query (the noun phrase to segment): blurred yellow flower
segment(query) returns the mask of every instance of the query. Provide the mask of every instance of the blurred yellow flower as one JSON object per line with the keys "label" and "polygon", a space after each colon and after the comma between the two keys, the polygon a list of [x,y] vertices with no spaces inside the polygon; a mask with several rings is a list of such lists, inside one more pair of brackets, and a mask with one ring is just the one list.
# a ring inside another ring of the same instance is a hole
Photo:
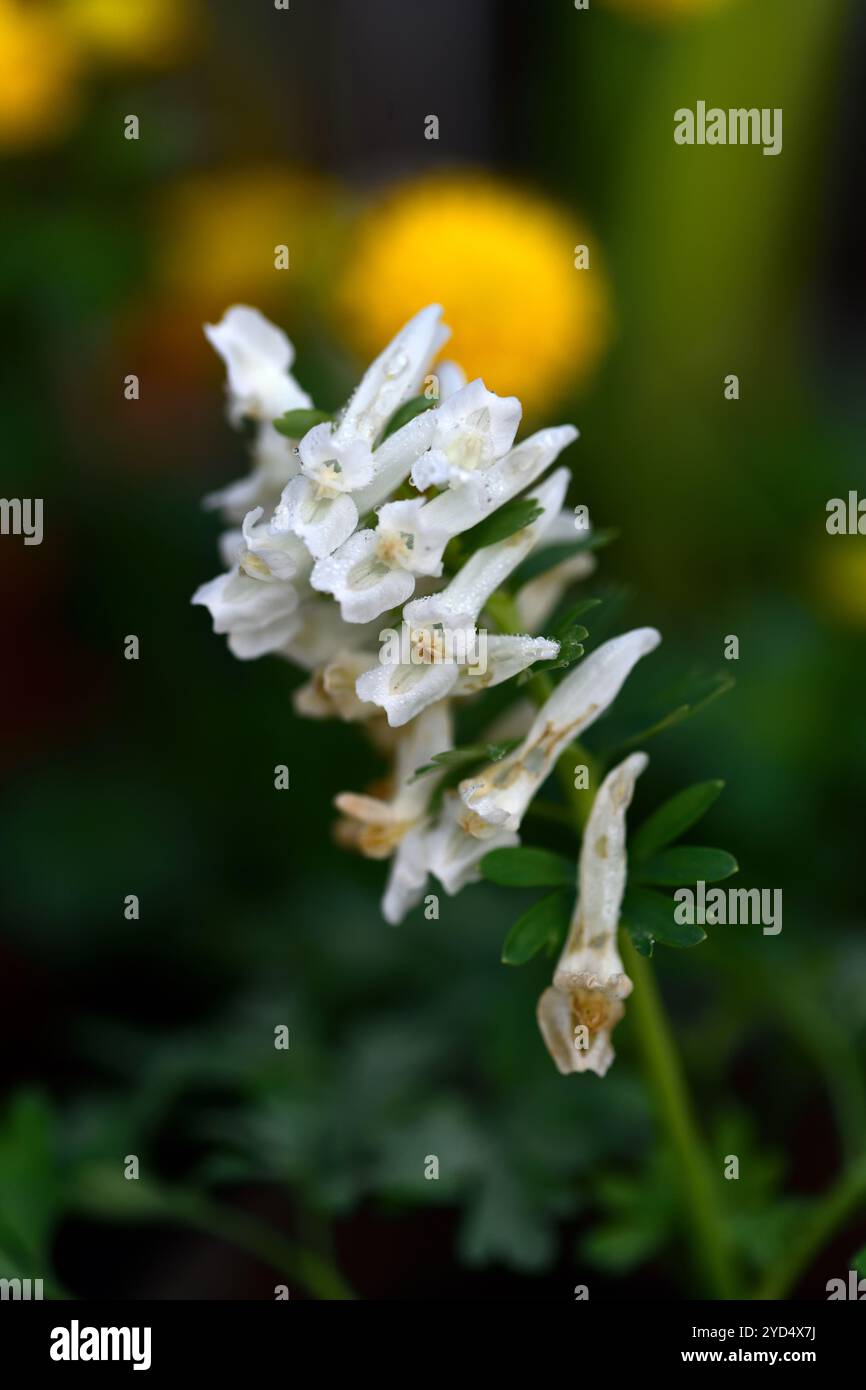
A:
{"label": "blurred yellow flower", "polygon": [[25,3],[20,0],[0,0],[0,151],[39,143],[61,134],[67,129],[78,110],[79,47],[57,22],[55,13],[44,6]]}
{"label": "blurred yellow flower", "polygon": [[816,585],[819,596],[834,616],[857,627],[866,627],[866,537],[853,536],[849,537],[833,537],[822,543],[816,557]]}
{"label": "blurred yellow flower", "polygon": [[651,19],[672,17],[677,18],[706,13],[719,9],[728,4],[730,0],[601,0],[608,8],[638,17]]}
{"label": "blurred yellow flower", "polygon": [[196,20],[203,22],[199,6],[192,0],[60,0],[60,14],[64,23],[93,57],[111,63],[134,64],[159,67],[173,63],[185,56],[196,34]]}
{"label": "blurred yellow flower", "polygon": [[[445,350],[471,378],[482,376],[491,391],[519,395],[527,411],[534,411],[592,370],[608,342],[610,322],[608,284],[598,262],[597,245],[567,212],[534,195],[482,174],[457,173],[426,176],[401,186],[362,216],[346,250],[345,266],[335,285],[334,306],[343,330],[362,357],[371,357],[423,305],[433,301],[445,304],[453,336]],[[590,269],[575,269],[575,246],[589,244]]]}
{"label": "blurred yellow flower", "polygon": [[[162,279],[173,294],[198,302],[208,313],[219,316],[228,303],[239,302],[271,304],[288,296],[300,285],[306,287],[320,275],[338,224],[336,189],[323,177],[301,171],[267,167],[219,172],[192,177],[175,187],[164,202],[160,242],[162,249]],[[289,247],[289,269],[275,270],[275,246]]]}

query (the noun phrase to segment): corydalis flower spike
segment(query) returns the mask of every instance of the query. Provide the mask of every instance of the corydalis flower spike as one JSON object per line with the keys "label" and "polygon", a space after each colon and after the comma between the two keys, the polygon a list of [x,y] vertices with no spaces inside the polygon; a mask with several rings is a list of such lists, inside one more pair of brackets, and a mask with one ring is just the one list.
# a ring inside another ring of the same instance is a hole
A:
{"label": "corydalis flower spike", "polygon": [[612,704],[629,673],[640,658],[655,648],[662,638],[654,628],[641,628],[610,640],[581,662],[559,685],[538,713],[523,744],[506,758],[461,783],[460,794],[466,806],[489,824],[513,830],[517,828],[530,802],[552,769],[559,755],[569,743],[594,722]]}
{"label": "corydalis flower spike", "polygon": [[539,1026],[549,1051],[561,1074],[592,1071],[603,1077],[615,1057],[610,1034],[624,1012],[623,1002],[633,988],[617,950],[616,935],[627,870],[625,814],[633,795],[636,779],[649,763],[645,753],[634,753],[611,771],[600,787],[584,831],[578,871],[578,897],[570,931],[554,974],[553,983],[540,997],[537,1012]]}

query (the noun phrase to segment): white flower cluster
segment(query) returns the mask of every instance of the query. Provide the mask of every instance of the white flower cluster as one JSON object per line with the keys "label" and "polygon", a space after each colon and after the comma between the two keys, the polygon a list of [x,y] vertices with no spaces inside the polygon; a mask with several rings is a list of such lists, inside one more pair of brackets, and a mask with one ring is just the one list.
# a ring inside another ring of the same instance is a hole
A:
{"label": "white flower cluster", "polygon": [[[288,412],[312,412],[312,401],[290,374],[294,353],[288,338],[254,309],[237,305],[205,333],[226,364],[229,420],[253,420],[252,473],[206,500],[231,525],[220,541],[226,572],[199,588],[192,602],[204,605],[235,656],[246,660],[274,652],[310,673],[294,699],[298,713],[361,723],[394,761],[390,800],[344,791],[335,800],[345,819],[340,835],[370,857],[392,859],[382,914],[395,924],[421,899],[431,873],[450,895],[479,877],[478,861],[493,848],[518,844],[522,817],[562,751],[610,706],[635,663],[660,641],[655,629],[638,629],[605,643],[565,676],[536,715],[525,714],[519,747],[443,793],[431,813],[431,795],[443,773],[415,774],[436,755],[452,749],[452,701],[485,690],[558,653],[559,642],[531,633],[487,636],[483,669],[461,659],[443,637],[460,631],[463,652],[472,651],[489,601],[540,540],[575,539],[573,516],[562,510],[570,473],[561,467],[542,477],[578,432],[571,426],[544,429],[515,445],[522,410],[517,398],[496,396],[479,380],[467,383],[454,363],[433,364],[449,334],[435,305],[418,312],[371,365],[342,413],[319,419],[293,440],[274,427]],[[552,988],[542,997],[539,1016],[543,1035],[560,1070],[605,1070],[612,1056],[608,1037],[630,986],[616,954],[615,934],[625,872],[624,841],[618,830],[642,754],[612,772],[599,791],[581,858],[578,913]],[[446,546],[521,494],[534,502],[534,520],[474,552],[451,576],[443,573]],[[516,609],[529,630],[542,626],[567,585],[592,565],[581,552],[539,575],[520,590]],[[386,659],[377,648],[383,616],[401,610],[413,659]],[[572,1034],[588,1028],[589,1043],[576,1050]]]}

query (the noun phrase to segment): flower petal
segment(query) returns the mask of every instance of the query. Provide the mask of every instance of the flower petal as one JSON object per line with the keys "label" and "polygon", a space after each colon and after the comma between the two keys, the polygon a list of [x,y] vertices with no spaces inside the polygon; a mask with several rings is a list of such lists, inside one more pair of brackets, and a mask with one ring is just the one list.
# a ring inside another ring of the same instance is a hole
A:
{"label": "flower petal", "polygon": [[294,357],[294,349],[288,337],[257,310],[246,305],[236,305],[229,308],[218,325],[205,325],[204,333],[226,364],[228,377],[229,417],[235,423],[245,416],[272,421],[289,410],[309,407],[313,402],[289,373]]}

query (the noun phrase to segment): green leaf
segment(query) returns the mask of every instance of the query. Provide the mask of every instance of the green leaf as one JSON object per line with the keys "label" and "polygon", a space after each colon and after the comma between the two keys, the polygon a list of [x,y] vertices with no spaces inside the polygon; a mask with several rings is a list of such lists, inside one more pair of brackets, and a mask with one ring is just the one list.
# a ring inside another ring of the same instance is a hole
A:
{"label": "green leaf", "polygon": [[556,949],[564,939],[568,929],[573,901],[573,893],[560,891],[549,895],[537,901],[509,930],[502,948],[502,964],[521,965],[527,962],[546,946]]}
{"label": "green leaf", "polygon": [[603,600],[599,598],[586,598],[574,604],[557,620],[553,631],[555,636],[562,635],[569,631],[579,617],[583,617],[585,613],[602,605]]}
{"label": "green leaf", "polygon": [[409,784],[431,773],[457,769],[484,762],[498,762],[520,744],[520,739],[515,738],[494,744],[471,745],[455,748],[433,755],[430,762],[418,768],[408,780]]}
{"label": "green leaf", "polygon": [[672,899],[649,889],[629,886],[624,897],[621,912],[621,923],[628,930],[637,949],[644,955],[651,953],[646,949],[648,938],[668,946],[683,948],[695,945],[705,939],[706,933],[696,924],[678,924],[674,917],[675,905]]}
{"label": "green leaf", "polygon": [[665,846],[678,838],[692,825],[701,818],[715,801],[724,787],[724,782],[717,779],[695,784],[678,793],[658,807],[639,828],[630,840],[629,853],[631,862],[648,859]]}
{"label": "green leaf", "polygon": [[576,555],[586,551],[591,551],[604,547],[618,536],[618,530],[612,529],[595,531],[578,540],[559,543],[543,547],[529,555],[517,568],[511,577],[509,585],[512,592],[516,592],[526,583]]}
{"label": "green leaf", "polygon": [[725,672],[711,675],[694,675],[678,682],[663,693],[655,696],[646,707],[637,712],[624,710],[606,717],[597,724],[595,736],[590,735],[589,742],[598,756],[615,760],[631,748],[641,746],[650,738],[667,729],[673,728],[695,714],[721,695],[732,689],[735,683],[734,677]]}
{"label": "green leaf", "polygon": [[520,675],[529,679],[540,671],[568,668],[580,659],[584,653],[583,641],[588,635],[587,629],[580,625],[575,625],[571,630],[560,638],[560,649],[557,657],[535,663]]}
{"label": "green leaf", "polygon": [[386,425],[377,442],[376,448],[401,428],[419,415],[439,404],[438,397],[431,398],[421,395],[407,401],[396,410]]}
{"label": "green leaf", "polygon": [[501,541],[530,525],[541,515],[543,510],[534,498],[518,498],[508,502],[482,521],[461,535],[462,553],[467,556],[479,550]]}
{"label": "green leaf", "polygon": [[10,1258],[37,1268],[27,1271],[40,1274],[40,1265],[47,1268],[50,1235],[60,1210],[62,1198],[59,1174],[55,1154],[55,1117],[49,1100],[39,1092],[24,1090],[12,1095],[0,1125],[0,1243]]}
{"label": "green leaf", "polygon": [[274,428],[281,434],[293,440],[299,440],[312,428],[316,425],[333,418],[329,413],[314,409],[297,409],[286,413],[274,422]]}
{"label": "green leaf", "polygon": [[684,884],[694,884],[702,880],[707,883],[714,882],[727,878],[738,871],[738,865],[733,856],[723,850],[692,846],[680,846],[664,850],[639,866],[633,876],[635,882],[677,887]]}
{"label": "green leaf", "polygon": [[499,848],[490,852],[480,861],[480,869],[485,879],[503,886],[538,887],[573,885],[576,880],[576,869],[574,864],[564,856],[543,849],[530,847]]}

